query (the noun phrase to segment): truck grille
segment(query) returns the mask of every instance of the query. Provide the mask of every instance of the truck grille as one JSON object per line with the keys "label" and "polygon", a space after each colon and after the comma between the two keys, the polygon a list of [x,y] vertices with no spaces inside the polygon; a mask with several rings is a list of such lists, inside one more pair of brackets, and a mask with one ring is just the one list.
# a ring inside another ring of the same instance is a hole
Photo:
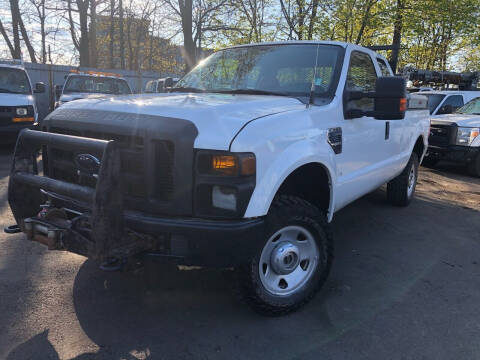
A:
{"label": "truck grille", "polygon": [[[146,145],[143,137],[114,134],[105,132],[86,131],[82,133],[81,132],[51,127],[50,132],[106,140],[115,140],[120,149],[122,184],[123,193],[126,201],[130,208],[136,209],[135,203],[139,201],[144,202],[151,196],[161,201],[171,200],[174,192],[173,170],[174,162],[174,146],[172,142],[164,140],[153,140],[155,159],[151,167],[155,167],[155,177],[153,194],[149,194],[149,185],[148,178],[149,174],[146,170],[149,159],[145,150]],[[49,174],[52,178],[94,187],[97,181],[92,177],[79,176],[74,161],[75,152],[51,148],[49,154],[48,162]],[[92,154],[99,158],[103,154]]]}
{"label": "truck grille", "polygon": [[455,135],[454,133],[455,127],[451,125],[431,124],[430,130],[429,143],[430,145],[439,146],[446,146],[450,144],[452,139]]}
{"label": "truck grille", "polygon": [[13,107],[4,106],[0,106],[0,126],[4,126],[9,125],[12,123],[12,120],[14,109]]}

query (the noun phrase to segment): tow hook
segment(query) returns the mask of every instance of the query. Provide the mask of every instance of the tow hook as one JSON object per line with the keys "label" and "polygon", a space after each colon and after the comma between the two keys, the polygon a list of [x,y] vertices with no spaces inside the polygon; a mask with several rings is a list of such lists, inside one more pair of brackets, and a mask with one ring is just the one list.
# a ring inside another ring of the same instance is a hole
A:
{"label": "tow hook", "polygon": [[16,225],[11,225],[4,228],[4,232],[8,234],[14,234],[22,232],[18,224],[14,224]]}

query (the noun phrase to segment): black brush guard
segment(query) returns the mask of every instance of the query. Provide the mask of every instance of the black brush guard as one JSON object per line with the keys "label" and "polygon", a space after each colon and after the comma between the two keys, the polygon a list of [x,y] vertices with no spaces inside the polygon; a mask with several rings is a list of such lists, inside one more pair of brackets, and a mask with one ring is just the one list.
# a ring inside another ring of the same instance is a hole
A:
{"label": "black brush guard", "polygon": [[[93,258],[102,259],[113,257],[128,257],[151,247],[150,241],[137,234],[133,234],[124,228],[123,201],[120,177],[120,153],[114,141],[107,141],[24,129],[19,135],[14,154],[9,183],[8,200],[17,224],[30,240],[41,242],[51,249],[65,250]],[[102,154],[95,188],[38,175],[37,158],[40,149],[54,148],[73,151],[77,154]],[[81,205],[86,211],[75,216],[67,215],[63,209],[55,208],[50,200],[53,194],[55,198],[63,198]]]}

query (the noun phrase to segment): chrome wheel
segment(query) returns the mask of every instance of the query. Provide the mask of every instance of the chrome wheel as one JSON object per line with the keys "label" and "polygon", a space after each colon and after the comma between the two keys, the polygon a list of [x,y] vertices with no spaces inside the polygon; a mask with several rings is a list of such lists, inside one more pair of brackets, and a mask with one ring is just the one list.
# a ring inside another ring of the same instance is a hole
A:
{"label": "chrome wheel", "polygon": [[266,290],[274,295],[281,296],[285,296],[290,295],[303,286],[312,276],[317,267],[319,259],[319,250],[314,238],[308,230],[300,226],[286,226],[275,233],[269,238],[262,251],[259,264],[259,273],[261,281]]}
{"label": "chrome wheel", "polygon": [[413,195],[414,187],[415,189],[416,177],[415,166],[412,162],[412,164],[408,177],[408,179],[407,194],[409,198]]}

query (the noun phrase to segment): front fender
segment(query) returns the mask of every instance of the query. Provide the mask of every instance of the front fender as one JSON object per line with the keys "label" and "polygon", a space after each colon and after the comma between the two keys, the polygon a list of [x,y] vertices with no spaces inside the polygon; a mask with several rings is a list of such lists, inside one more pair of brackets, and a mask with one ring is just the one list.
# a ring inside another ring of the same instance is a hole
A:
{"label": "front fender", "polygon": [[333,190],[336,182],[336,168],[333,150],[325,143],[321,143],[312,139],[307,139],[303,141],[296,142],[285,148],[282,152],[275,154],[274,158],[270,153],[263,156],[257,154],[257,169],[265,169],[257,172],[257,184],[251,198],[244,217],[248,218],[262,216],[267,214],[272,201],[281,185],[290,174],[303,165],[311,163],[317,163],[325,167],[328,173],[330,185],[330,201],[328,213],[328,222],[332,219],[334,210],[333,207],[335,194]]}

